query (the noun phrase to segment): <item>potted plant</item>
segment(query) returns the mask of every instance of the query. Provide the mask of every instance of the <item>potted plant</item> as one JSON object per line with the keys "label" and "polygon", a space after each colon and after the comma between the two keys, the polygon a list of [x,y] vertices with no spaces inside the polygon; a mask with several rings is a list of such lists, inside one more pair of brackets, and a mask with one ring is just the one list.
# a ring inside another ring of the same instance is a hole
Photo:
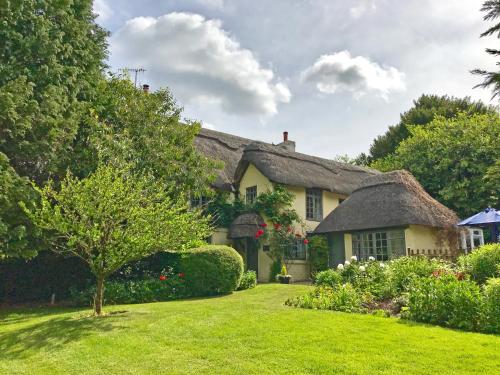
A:
{"label": "potted plant", "polygon": [[277,280],[282,284],[289,284],[292,277],[291,275],[287,274],[287,270],[285,265],[283,265],[281,269],[280,275],[279,273],[277,276]]}

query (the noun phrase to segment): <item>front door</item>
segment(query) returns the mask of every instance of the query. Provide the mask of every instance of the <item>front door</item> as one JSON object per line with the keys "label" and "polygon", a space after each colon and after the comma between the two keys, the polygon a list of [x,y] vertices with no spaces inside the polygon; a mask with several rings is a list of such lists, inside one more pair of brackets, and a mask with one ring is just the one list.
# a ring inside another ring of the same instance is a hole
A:
{"label": "front door", "polygon": [[246,266],[247,270],[252,270],[256,272],[258,275],[258,249],[257,242],[250,238],[246,238],[246,262],[247,262]]}

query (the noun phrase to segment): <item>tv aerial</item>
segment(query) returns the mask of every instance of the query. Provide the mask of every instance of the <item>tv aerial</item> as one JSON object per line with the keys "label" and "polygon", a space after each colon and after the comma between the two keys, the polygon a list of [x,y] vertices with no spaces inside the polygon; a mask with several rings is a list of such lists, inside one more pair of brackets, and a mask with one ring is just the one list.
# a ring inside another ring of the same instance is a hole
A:
{"label": "tv aerial", "polygon": [[118,70],[129,73],[134,75],[134,87],[137,87],[137,84],[138,74],[147,71],[143,68],[123,68]]}

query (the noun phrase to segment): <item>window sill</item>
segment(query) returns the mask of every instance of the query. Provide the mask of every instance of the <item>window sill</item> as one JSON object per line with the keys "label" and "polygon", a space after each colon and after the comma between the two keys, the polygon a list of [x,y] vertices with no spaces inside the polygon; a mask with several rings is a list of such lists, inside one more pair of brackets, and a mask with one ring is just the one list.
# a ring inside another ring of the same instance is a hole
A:
{"label": "window sill", "polygon": [[293,264],[307,264],[310,263],[306,260],[286,260],[286,263]]}

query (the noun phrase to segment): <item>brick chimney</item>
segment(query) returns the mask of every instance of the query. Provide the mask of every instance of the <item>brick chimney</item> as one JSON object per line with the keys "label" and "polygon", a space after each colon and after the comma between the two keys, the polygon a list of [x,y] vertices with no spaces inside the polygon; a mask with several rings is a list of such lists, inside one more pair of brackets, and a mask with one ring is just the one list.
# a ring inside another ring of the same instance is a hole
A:
{"label": "brick chimney", "polygon": [[143,84],[142,88],[144,93],[147,93],[145,94],[149,93],[149,88],[150,88],[148,84]]}
{"label": "brick chimney", "polygon": [[283,142],[279,143],[277,146],[288,151],[296,152],[295,151],[295,142],[288,139],[288,131],[284,131],[283,134]]}

